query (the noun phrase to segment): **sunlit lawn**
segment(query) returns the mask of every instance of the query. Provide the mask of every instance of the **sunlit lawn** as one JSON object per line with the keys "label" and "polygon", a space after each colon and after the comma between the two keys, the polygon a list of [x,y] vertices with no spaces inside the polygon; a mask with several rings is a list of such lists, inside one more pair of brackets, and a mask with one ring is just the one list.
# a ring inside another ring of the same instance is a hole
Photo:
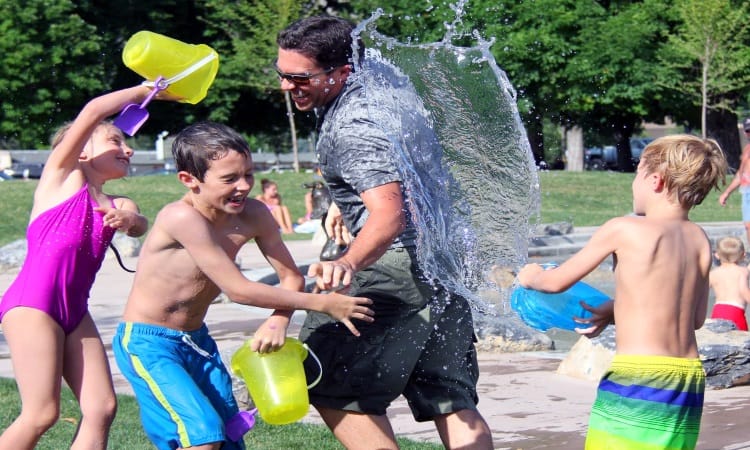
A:
{"label": "sunlit lawn", "polygon": [[[635,174],[603,171],[592,172],[590,171],[582,172],[549,171],[540,173],[541,193],[541,223],[548,223],[564,221],[569,222],[576,226],[599,226],[610,218],[632,213],[632,202],[631,185]],[[713,190],[705,200],[690,213],[691,220],[698,222],[724,222],[741,220],[741,197],[738,191],[731,196],[726,206],[722,207],[718,203],[719,192]],[[731,181],[731,177],[727,177],[727,182]]]}
{"label": "sunlit lawn", "polygon": [[[268,425],[259,420],[255,427],[245,435],[246,448],[256,450],[315,449],[344,449],[325,426],[299,423],[281,426]],[[146,436],[140,423],[138,405],[132,396],[119,395],[118,400],[118,411],[111,430],[108,449],[113,450],[137,450],[154,448]],[[63,388],[60,419],[43,437],[35,450],[58,450],[68,448],[80,417],[77,402],[69,389]],[[0,378],[0,430],[4,430],[18,414],[20,410],[20,402],[15,381],[11,379]],[[440,445],[413,441],[399,438],[400,448],[411,450],[433,450],[443,448]]]}
{"label": "sunlit lawn", "polygon": [[[632,204],[631,183],[634,175],[630,173],[608,172],[579,172],[549,171],[540,173],[541,189],[541,222],[548,223],[565,221],[577,226],[599,226],[609,218],[630,213]],[[105,186],[107,192],[128,196],[136,201],[144,214],[152,222],[160,208],[167,203],[180,198],[186,190],[177,180],[175,175],[155,175],[151,176],[134,177],[108,182]],[[23,238],[29,215],[35,181],[7,181],[0,183],[0,245]],[[259,194],[260,179],[267,178],[277,182],[285,204],[289,207],[293,221],[304,215],[304,195],[306,191],[302,184],[313,180],[312,173],[287,173],[256,174],[256,182],[251,195]],[[740,221],[741,216],[739,191],[733,194],[725,208],[718,205],[718,192],[713,191],[706,200],[691,213],[691,219],[698,222]],[[310,239],[310,234],[284,235],[284,239]]]}

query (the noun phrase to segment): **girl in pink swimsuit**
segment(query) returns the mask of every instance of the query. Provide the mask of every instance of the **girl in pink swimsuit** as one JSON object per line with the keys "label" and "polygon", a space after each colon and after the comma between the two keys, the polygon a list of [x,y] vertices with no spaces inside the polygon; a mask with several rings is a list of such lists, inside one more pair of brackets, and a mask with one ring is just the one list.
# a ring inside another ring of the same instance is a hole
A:
{"label": "girl in pink swimsuit", "polygon": [[89,292],[115,229],[136,237],[145,233],[148,223],[131,199],[104,194],[102,188],[106,181],[127,176],[132,150],[126,145],[122,132],[111,124],[101,121],[121,110],[127,103],[141,103],[151,91],[145,85],[104,94],[90,101],[71,124],[63,127],[53,139],[51,152],[36,189],[27,235],[28,251],[23,267],[0,301],[0,320],[9,348],[22,403],[21,415],[0,435],[0,449],[34,448],[44,432],[56,422],[59,416],[61,381],[63,377],[78,400],[83,415],[70,447],[100,449],[106,448],[109,429],[115,414],[116,402],[108,361],[102,341],[87,308]]}

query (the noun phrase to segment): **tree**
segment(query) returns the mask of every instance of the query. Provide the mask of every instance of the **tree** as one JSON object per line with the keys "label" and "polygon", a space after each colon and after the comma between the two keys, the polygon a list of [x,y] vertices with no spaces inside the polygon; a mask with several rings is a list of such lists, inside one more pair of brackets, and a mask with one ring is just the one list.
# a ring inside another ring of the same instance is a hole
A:
{"label": "tree", "polygon": [[[297,144],[296,127],[291,102],[285,99],[279,88],[279,82],[273,66],[277,53],[276,37],[279,31],[301,16],[303,9],[302,0],[261,0],[249,3],[210,0],[206,2],[207,9],[206,20],[209,26],[208,34],[219,39],[223,58],[222,79],[217,81],[214,96],[206,102],[212,106],[211,118],[215,120],[244,120],[246,127],[260,129],[269,127],[279,129],[284,125],[282,120],[286,115],[291,131],[291,145],[295,158],[295,167],[299,167],[296,160]],[[269,120],[274,114],[269,115],[267,110],[248,111],[244,109],[237,109],[236,104],[244,101],[250,101],[256,105],[262,101],[273,106],[276,120]],[[237,115],[238,111],[247,112],[241,116]]]}
{"label": "tree", "polygon": [[[750,14],[746,3],[737,4],[729,0],[680,0],[676,5],[678,24],[674,33],[670,35],[667,43],[660,53],[660,59],[666,68],[660,82],[666,87],[688,97],[693,104],[701,107],[701,133],[704,138],[711,135],[719,140],[725,150],[734,149],[729,153],[735,156],[739,154],[739,141],[735,109],[743,91],[750,87],[750,48],[746,45],[750,34]],[[713,128],[708,115],[712,114],[719,119],[713,121]]]}
{"label": "tree", "polygon": [[600,16],[591,19],[583,26],[577,39],[579,43],[579,52],[572,57],[570,63],[566,68],[570,85],[570,106],[565,110],[585,129],[595,130],[600,134],[613,137],[617,147],[618,165],[622,170],[633,171],[633,165],[629,138],[636,133],[644,120],[661,121],[672,106],[665,101],[664,88],[654,82],[658,67],[657,51],[665,40],[668,32],[665,16],[669,7],[661,0],[646,0],[642,2],[606,2]]}
{"label": "tree", "polygon": [[11,0],[0,0],[0,90],[4,96],[0,116],[0,147],[45,148],[49,147],[49,137],[57,126],[72,119],[89,98],[109,88],[109,83],[101,64],[103,45],[95,27],[86,23],[76,14],[72,2],[63,0],[52,2],[44,0],[29,0],[22,2]]}
{"label": "tree", "polygon": [[570,100],[569,91],[572,87],[569,74],[566,70],[572,57],[578,52],[577,37],[590,16],[599,14],[601,9],[587,1],[575,0],[542,0],[521,2],[488,0],[478,0],[470,4],[468,21],[484,35],[497,39],[492,49],[499,66],[506,71],[518,94],[519,111],[523,117],[532,151],[537,162],[543,161],[545,156],[543,126],[545,118],[559,125],[574,126],[562,112],[569,109],[566,105]]}

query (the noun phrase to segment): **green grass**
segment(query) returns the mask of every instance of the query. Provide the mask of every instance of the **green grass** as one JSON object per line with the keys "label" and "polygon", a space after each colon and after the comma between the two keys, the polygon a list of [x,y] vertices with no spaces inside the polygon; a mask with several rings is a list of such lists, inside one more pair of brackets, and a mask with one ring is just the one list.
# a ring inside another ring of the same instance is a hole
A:
{"label": "green grass", "polygon": [[[628,214],[632,207],[631,183],[634,175],[627,173],[603,172],[576,172],[550,171],[540,173],[541,191],[541,222],[548,223],[565,221],[577,226],[598,226],[613,217]],[[173,175],[157,175],[153,176],[135,177],[109,182],[105,187],[107,192],[129,196],[134,199],[151,223],[162,206],[181,197],[186,190]],[[24,237],[34,189],[37,183],[33,181],[12,181],[0,183],[0,246]],[[256,174],[256,183],[250,196],[258,195],[261,178],[268,178],[278,183],[284,202],[289,208],[293,221],[304,215],[304,195],[306,191],[301,184],[314,180],[311,173],[289,173]],[[725,208],[718,205],[718,192],[713,191],[703,203],[691,212],[691,219],[697,222],[741,221],[740,196],[739,191],[733,194]],[[310,239],[310,234],[284,235],[284,239]]]}
{"label": "green grass", "polygon": [[[635,174],[603,171],[593,172],[589,171],[583,172],[548,171],[540,173],[541,195],[541,223],[569,222],[576,226],[597,226],[614,217],[629,214],[632,210],[632,196],[631,185]],[[702,203],[691,211],[690,218],[696,222],[722,222],[741,221],[741,194],[736,190],[724,207],[718,204],[719,191],[712,191]],[[732,180],[728,176],[727,181]]]}
{"label": "green grass", "polygon": [[[254,428],[244,436],[247,449],[262,450],[305,449],[344,449],[325,426],[299,423],[281,426],[268,425],[259,419]],[[112,450],[137,450],[154,448],[148,439],[140,423],[138,405],[132,396],[118,395],[118,411],[110,432],[108,448]],[[46,433],[36,447],[36,450],[57,450],[69,447],[80,416],[77,403],[71,391],[67,388],[63,388],[61,404],[60,420]],[[20,401],[15,380],[0,377],[0,430],[4,430],[20,412]],[[399,438],[399,443],[402,449],[411,450],[436,450],[444,447],[436,444],[425,443]]]}
{"label": "green grass", "polygon": [[[166,204],[182,197],[187,190],[177,179],[175,175],[155,175],[151,176],[131,177],[105,183],[105,193],[129,196],[138,204],[141,211],[152,223],[160,209]],[[34,180],[24,181],[23,180],[0,182],[0,219],[0,246],[25,237],[25,233],[33,198],[33,192],[37,184]],[[304,196],[307,190],[301,184],[313,181],[313,173],[288,173],[280,174],[274,173],[269,174],[257,173],[255,184],[250,195],[254,197],[260,193],[260,179],[267,178],[277,183],[284,203],[288,206],[293,222],[305,215]],[[311,239],[311,234],[284,235],[285,240]]]}

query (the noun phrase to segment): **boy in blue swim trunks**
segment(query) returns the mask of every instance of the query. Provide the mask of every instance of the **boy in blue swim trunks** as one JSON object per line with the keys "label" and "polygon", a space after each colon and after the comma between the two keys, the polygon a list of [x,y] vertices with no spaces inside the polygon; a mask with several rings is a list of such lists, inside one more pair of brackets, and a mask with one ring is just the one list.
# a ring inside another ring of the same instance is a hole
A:
{"label": "boy in blue swim trunks", "polygon": [[[350,319],[372,322],[371,300],[335,294],[308,294],[302,292],[304,281],[281,239],[276,222],[263,203],[247,197],[254,183],[252,162],[247,142],[233,130],[220,124],[205,122],[189,126],[178,135],[173,145],[179,180],[189,189],[183,198],[167,205],[160,211],[142,249],[133,285],[112,346],[118,366],[133,387],[140,406],[142,422],[147,434],[157,448],[233,449],[244,448],[242,441],[232,443],[226,437],[224,424],[239,412],[231,388],[231,378],[203,321],[211,303],[221,291],[237,303],[275,309],[270,318],[256,331],[252,344],[253,351],[267,352],[276,350],[283,345],[290,316],[295,309],[313,310],[324,313],[341,322],[355,335],[359,334]],[[251,238],[279,275],[282,289],[247,280],[233,262],[240,248]]]}

